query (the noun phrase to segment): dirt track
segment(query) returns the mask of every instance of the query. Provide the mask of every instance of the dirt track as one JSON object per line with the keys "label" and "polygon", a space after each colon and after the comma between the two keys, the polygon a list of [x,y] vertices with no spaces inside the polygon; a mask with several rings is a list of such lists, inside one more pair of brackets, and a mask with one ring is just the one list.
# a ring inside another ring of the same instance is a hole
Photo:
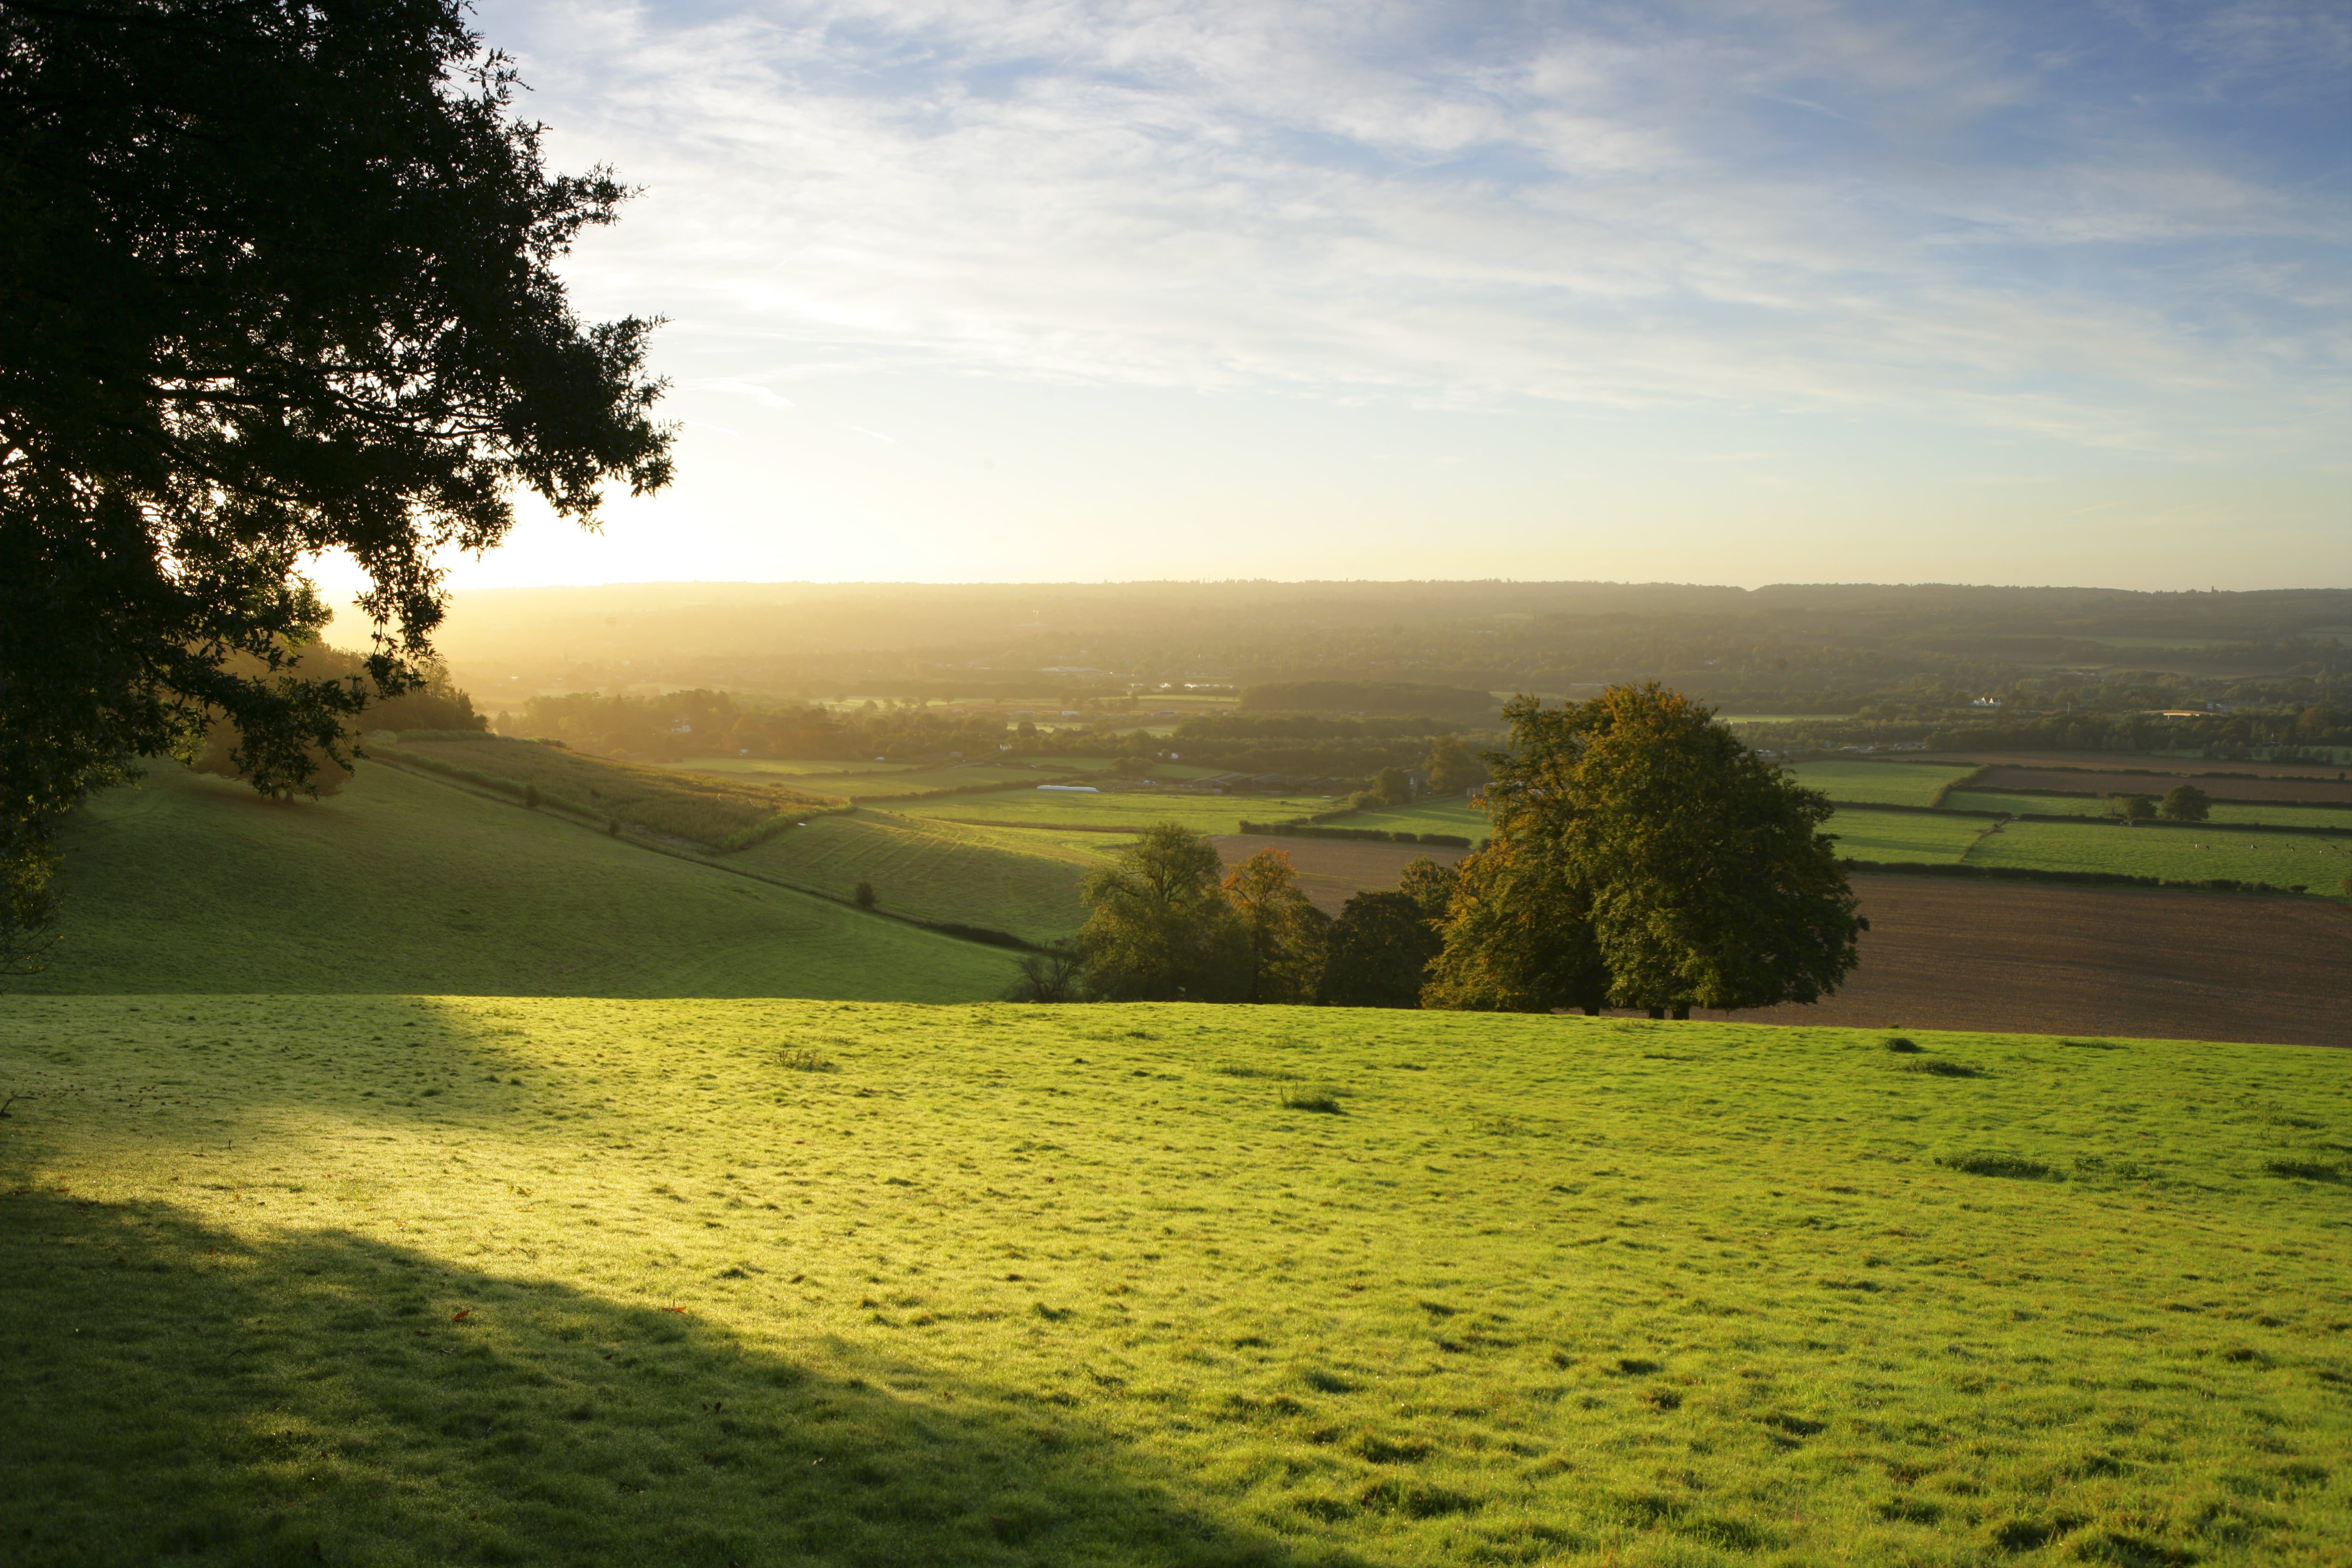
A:
{"label": "dirt track", "polygon": [[[1829,1002],[1728,1015],[1742,1021],[2231,1040],[2352,1047],[2352,910],[2317,899],[1859,875],[1853,882],[1874,928],[1863,939],[1861,967]],[[1332,911],[1357,888],[1392,888],[1403,865],[1423,854],[1450,861],[1465,852],[1395,845],[1233,836],[1217,840],[1228,864],[1264,846],[1289,851],[1311,899]]]}

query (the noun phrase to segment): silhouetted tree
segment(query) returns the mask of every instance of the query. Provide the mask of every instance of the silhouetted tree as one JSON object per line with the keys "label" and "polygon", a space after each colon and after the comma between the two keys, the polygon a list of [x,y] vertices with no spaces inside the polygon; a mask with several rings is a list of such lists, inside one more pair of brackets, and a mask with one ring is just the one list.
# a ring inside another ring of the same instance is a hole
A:
{"label": "silhouetted tree", "polygon": [[[510,117],[514,73],[467,29],[458,0],[63,0],[0,5],[0,958],[31,940],[50,911],[26,865],[44,858],[52,821],[133,756],[188,748],[214,715],[234,725],[241,771],[266,792],[306,787],[325,756],[346,757],[345,729],[370,692],[288,664],[327,612],[297,565],[309,552],[344,548],[371,574],[363,605],[384,630],[369,665],[373,689],[390,695],[411,684],[444,609],[436,551],[494,546],[510,527],[509,489],[527,486],[562,514],[589,520],[609,479],[646,492],[668,481],[670,435],[648,417],[660,385],[643,377],[647,321],[581,324],[554,268],[582,227],[610,221],[625,191],[608,172],[550,177],[537,125]],[[263,666],[255,675],[230,667],[240,652]]]}
{"label": "silhouetted tree", "polygon": [[1038,951],[1024,953],[1015,964],[1017,977],[1003,995],[1009,1001],[1042,1004],[1070,1003],[1077,994],[1082,974],[1082,959],[1074,943],[1054,942]]}

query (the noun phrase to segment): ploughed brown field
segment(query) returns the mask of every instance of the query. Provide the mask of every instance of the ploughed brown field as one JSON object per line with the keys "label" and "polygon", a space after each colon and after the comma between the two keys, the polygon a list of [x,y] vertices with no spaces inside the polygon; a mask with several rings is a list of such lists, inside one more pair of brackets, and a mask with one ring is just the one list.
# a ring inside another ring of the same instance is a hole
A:
{"label": "ploughed brown field", "polygon": [[2143,775],[2024,767],[1996,767],[1969,784],[1969,789],[1985,791],[2021,790],[2089,795],[2121,793],[2161,794],[2176,782],[2193,784],[2215,799],[2243,802],[2285,802],[2352,805],[2352,782],[2314,774],[2244,778],[2216,774]]}
{"label": "ploughed brown field", "polygon": [[[1853,881],[1873,929],[1863,938],[1861,965],[1837,995],[1822,1003],[1721,1016],[1756,1022],[2181,1038],[2352,1047],[2352,910],[2328,900],[1863,875]],[[1310,899],[1334,911],[1356,888],[1390,889],[1404,865],[1422,853],[1451,862],[1465,852],[1398,845],[1234,836],[1217,840],[1228,864],[1266,846],[1289,851]]]}
{"label": "ploughed brown field", "polygon": [[1230,868],[1264,847],[1288,853],[1297,871],[1300,888],[1318,909],[1337,916],[1349,897],[1360,890],[1394,890],[1405,866],[1423,857],[1451,866],[1468,854],[1467,848],[1250,835],[1225,835],[1214,839],[1223,863]]}

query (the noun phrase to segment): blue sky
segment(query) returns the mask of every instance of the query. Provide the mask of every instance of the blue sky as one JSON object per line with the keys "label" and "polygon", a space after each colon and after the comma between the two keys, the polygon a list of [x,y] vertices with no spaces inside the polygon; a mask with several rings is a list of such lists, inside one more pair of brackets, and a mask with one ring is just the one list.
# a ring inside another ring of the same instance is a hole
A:
{"label": "blue sky", "polygon": [[609,162],[646,194],[567,267],[583,313],[667,315],[656,354],[682,428],[679,485],[657,500],[616,504],[598,539],[532,515],[505,552],[456,570],[459,584],[677,578],[1589,577],[1740,582],[1875,579],[2257,587],[2352,579],[2352,12],[2340,4],[1843,5],[997,4],[484,0],[478,28],[519,59],[559,166]]}

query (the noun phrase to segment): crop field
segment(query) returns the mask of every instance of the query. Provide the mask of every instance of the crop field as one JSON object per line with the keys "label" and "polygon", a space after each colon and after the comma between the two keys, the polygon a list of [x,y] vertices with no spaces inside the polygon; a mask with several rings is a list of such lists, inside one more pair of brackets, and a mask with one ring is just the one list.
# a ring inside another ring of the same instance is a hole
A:
{"label": "crop field", "polygon": [[[1955,791],[1946,799],[1948,808],[2058,815],[2106,816],[2110,804],[2101,795],[2023,794],[1990,792]],[[2210,807],[2210,819],[2216,822],[2352,830],[2352,809],[2216,801]],[[2142,790],[2118,789],[2116,793],[2161,795],[2162,788]]]}
{"label": "crop field", "polygon": [[344,793],[320,802],[268,802],[242,784],[153,763],[141,786],[102,793],[64,825],[64,935],[46,971],[9,984],[36,992],[379,992],[434,988],[477,993],[619,995],[785,995],[945,1001],[993,995],[1011,979],[1008,955],[613,839],[580,826],[365,762]]}
{"label": "crop field", "polygon": [[2204,835],[2176,828],[2135,828],[2116,825],[2018,822],[1979,839],[1965,858],[1971,864],[2114,873],[2192,881],[2217,879],[2266,882],[2278,887],[2304,886],[2331,894],[2352,871],[2352,840],[2313,836],[2219,833]]}
{"label": "crop field", "polygon": [[1305,816],[1331,809],[1335,802],[1320,796],[1165,795],[1151,791],[1108,792],[1097,795],[1044,792],[1033,789],[957,796],[898,804],[890,808],[901,815],[1021,826],[1069,826],[1119,831],[1171,821],[1213,835],[1237,831],[1242,819],[1272,820]]}
{"label": "crop field", "polygon": [[845,774],[866,775],[903,774],[917,771],[912,764],[891,764],[856,760],[787,759],[730,755],[687,759],[672,765],[680,769],[709,773],[751,775],[790,784],[805,778],[810,788],[822,790],[824,780]]}
{"label": "crop field", "polygon": [[665,768],[616,762],[534,742],[486,735],[464,740],[425,738],[370,742],[368,751],[381,761],[423,767],[436,774],[521,796],[525,788],[537,789],[543,802],[599,822],[612,819],[715,850],[734,846],[782,826],[796,806],[804,807],[821,798],[808,791],[767,783],[710,777]]}
{"label": "crop field", "polygon": [[1906,805],[1934,805],[1937,794],[1947,785],[1976,771],[1973,767],[1856,761],[1828,761],[1803,763],[1785,769],[1806,787],[1822,792],[1834,801]]}
{"label": "crop field", "polygon": [[1834,813],[1823,830],[1837,838],[1837,853],[1843,858],[1866,861],[1906,863],[1927,863],[1960,860],[1991,822],[1986,819],[1922,813],[1842,809]]}
{"label": "crop field", "polygon": [[2087,771],[2003,766],[1990,770],[1977,784],[1984,790],[2053,791],[2095,795],[2144,793],[2160,795],[2178,783],[2193,784],[2219,800],[2352,805],[2352,782],[2305,773],[2250,778],[2222,775],[2123,773],[2106,776]]}
{"label": "crop field", "polygon": [[[1468,837],[1474,845],[1493,832],[1492,817],[1461,796],[1422,800],[1404,806],[1371,808],[1332,819],[1325,826],[1424,833],[1457,834]],[[1254,815],[1251,820],[1269,820]]]}
{"label": "crop field", "polygon": [[1115,835],[969,826],[867,809],[854,815],[824,816],[744,853],[745,867],[835,896],[847,899],[861,880],[874,886],[880,909],[922,919],[1006,931],[1036,942],[1074,934],[1084,919],[1077,890],[1086,871],[1103,864],[1129,839]]}
{"label": "crop field", "polygon": [[2352,1282],[2343,1270],[2352,1090],[2335,1055],[2295,1048],[1929,1034],[1898,1055],[1874,1032],[1599,1020],[1157,1006],[1055,1008],[429,998],[15,998],[0,1013],[0,1071],[19,1099],[1,1132],[1,1537],[22,1565],[364,1563],[2149,1563],[2323,1568],[2352,1552]]}

